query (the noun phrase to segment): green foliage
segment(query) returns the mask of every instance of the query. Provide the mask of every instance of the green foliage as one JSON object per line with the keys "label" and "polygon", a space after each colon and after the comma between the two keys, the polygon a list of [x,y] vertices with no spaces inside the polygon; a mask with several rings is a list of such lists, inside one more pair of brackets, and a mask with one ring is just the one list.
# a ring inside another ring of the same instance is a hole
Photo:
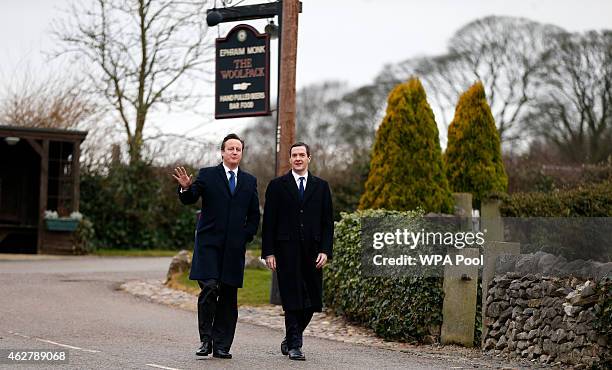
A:
{"label": "green foliage", "polygon": [[270,270],[267,269],[245,268],[244,285],[243,289],[238,289],[238,304],[241,305],[251,306],[266,305],[270,303],[270,287],[272,278],[272,274]]}
{"label": "green foliage", "polygon": [[358,153],[353,154],[353,164],[345,169],[335,172],[333,176],[326,176],[325,179],[329,182],[332,193],[332,199],[334,211],[334,220],[340,220],[342,212],[352,212],[356,211],[359,205],[360,198],[364,191],[364,184],[367,178],[369,166],[368,153],[360,153],[363,151],[354,151]]}
{"label": "green foliage", "polygon": [[[270,286],[272,278],[272,274],[270,270],[266,269],[246,268],[244,271],[244,287],[238,290],[238,306],[258,306],[270,304]],[[183,290],[197,295],[200,291],[197,281],[189,279],[189,271],[184,272],[176,275],[170,285],[174,288]]]}
{"label": "green foliage", "polygon": [[138,162],[130,165],[115,163],[109,166],[107,173],[99,173],[85,172],[81,177],[81,210],[92,220],[96,235],[95,243],[98,248],[137,249],[170,249],[193,248],[196,206],[183,206],[178,199],[176,192],[177,187],[170,175],[171,168],[157,168],[143,162]]}
{"label": "green foliage", "polygon": [[477,82],[460,97],[456,107],[454,118],[448,129],[448,144],[444,156],[448,180],[452,191],[472,193],[475,205],[479,205],[482,199],[491,193],[507,192],[508,181],[501,155],[500,140],[490,108],[486,100],[484,88],[481,82]]}
{"label": "green foliage", "polygon": [[612,181],[605,181],[601,183],[583,186],[575,189],[545,193],[536,192],[530,193],[516,193],[509,196],[503,196],[500,210],[503,217],[608,217],[612,216]]}
{"label": "green foliage", "polygon": [[521,246],[521,252],[526,253],[533,253],[540,250],[546,252],[562,256],[571,261],[578,259],[606,262],[612,261],[612,252],[609,247],[610,236],[605,231],[610,225],[609,218],[612,214],[612,181],[607,181],[602,183],[590,185],[574,189],[544,193],[535,192],[531,193],[516,193],[509,196],[505,195],[501,197],[500,211],[503,217],[512,217],[521,218],[515,220],[507,219],[507,226],[513,224],[524,225],[511,232],[513,240],[519,241],[523,238],[530,241]]}
{"label": "green foliage", "polygon": [[518,192],[549,192],[555,190],[566,190],[605,181],[612,181],[612,157],[608,161],[597,164],[568,165],[548,147],[541,143],[536,142],[531,144],[530,153],[518,156],[512,156],[504,158],[505,167],[509,180],[508,192],[512,194]]}
{"label": "green foliage", "polygon": [[177,250],[151,249],[115,249],[106,248],[95,250],[95,255],[109,257],[172,257],[177,254]]}
{"label": "green foliage", "polygon": [[408,277],[395,278],[379,277],[370,277],[362,275],[361,260],[361,217],[382,217],[390,215],[400,215],[413,218],[420,216],[415,212],[405,212],[378,210],[367,210],[348,214],[343,212],[341,221],[337,222],[335,227],[334,260],[324,271],[325,277],[324,297],[326,306],[332,309],[336,314],[343,315],[349,320],[363,324],[373,329],[377,335],[390,340],[417,341],[430,334],[433,328],[442,324],[442,304],[443,300],[442,279],[436,278]]}
{"label": "green foliage", "polygon": [[428,212],[440,212],[453,213],[453,201],[443,167],[438,132],[433,113],[427,101],[425,92],[419,80],[415,78],[395,87],[389,95],[386,115],[377,132],[372,151],[369,175],[365,185],[365,191],[360,201],[359,209],[369,209],[410,210],[421,208]]}
{"label": "green foliage", "polygon": [[95,230],[92,222],[88,218],[84,217],[79,223],[74,236],[76,249],[81,253],[90,253],[95,251]]}

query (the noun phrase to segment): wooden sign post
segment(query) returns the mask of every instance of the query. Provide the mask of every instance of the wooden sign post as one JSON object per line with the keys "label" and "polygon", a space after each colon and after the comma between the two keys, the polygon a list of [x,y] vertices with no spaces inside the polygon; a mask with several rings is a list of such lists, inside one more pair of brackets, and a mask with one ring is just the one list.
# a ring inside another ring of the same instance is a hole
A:
{"label": "wooden sign post", "polygon": [[[296,91],[297,38],[298,34],[298,16],[301,11],[301,2],[297,0],[284,0],[273,3],[260,4],[207,10],[207,21],[209,26],[214,26],[221,23],[257,19],[263,19],[278,16],[280,28],[279,37],[280,50],[279,63],[279,86],[278,90],[276,163],[275,172],[278,177],[290,169],[289,157],[289,149],[295,141]],[[277,305],[281,303],[276,274],[273,274],[270,303]],[[220,97],[216,96],[217,102]],[[241,117],[249,116],[246,114]]]}

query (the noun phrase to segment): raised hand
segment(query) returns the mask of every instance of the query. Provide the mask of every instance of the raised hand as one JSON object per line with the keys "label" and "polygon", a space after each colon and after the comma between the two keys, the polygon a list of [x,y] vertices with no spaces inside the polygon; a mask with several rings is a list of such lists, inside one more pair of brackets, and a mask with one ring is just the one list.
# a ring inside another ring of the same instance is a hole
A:
{"label": "raised hand", "polygon": [[174,171],[174,174],[172,174],[172,177],[178,182],[182,189],[188,189],[191,185],[193,181],[193,175],[188,175],[187,172],[184,167],[176,167]]}

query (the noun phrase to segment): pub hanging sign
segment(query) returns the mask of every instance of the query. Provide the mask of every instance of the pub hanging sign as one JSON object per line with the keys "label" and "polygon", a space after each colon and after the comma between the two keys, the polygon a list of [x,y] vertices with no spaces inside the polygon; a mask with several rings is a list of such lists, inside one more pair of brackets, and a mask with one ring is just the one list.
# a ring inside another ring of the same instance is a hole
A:
{"label": "pub hanging sign", "polygon": [[259,34],[256,29],[246,24],[241,24],[230,30],[226,37],[216,39],[215,119],[270,115],[269,92],[269,66],[270,62],[269,45],[269,34]]}

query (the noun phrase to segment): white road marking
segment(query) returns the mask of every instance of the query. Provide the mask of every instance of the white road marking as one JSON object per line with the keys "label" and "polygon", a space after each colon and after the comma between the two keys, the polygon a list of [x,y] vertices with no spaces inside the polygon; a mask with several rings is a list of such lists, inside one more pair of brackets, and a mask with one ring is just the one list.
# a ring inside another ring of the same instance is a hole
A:
{"label": "white road marking", "polygon": [[[100,353],[101,351],[82,348],[80,347],[64,344],[41,338],[31,337],[15,332],[9,331],[9,333],[18,336],[29,339],[34,339],[38,341],[55,345],[66,348],[92,353]],[[182,369],[173,368],[155,364],[146,364],[146,366],[162,369],[169,370],[180,370]]]}
{"label": "white road marking", "polygon": [[172,370],[181,370],[179,369],[173,368],[155,364],[145,364],[148,366],[161,369]]}
{"label": "white road marking", "polygon": [[41,338],[31,337],[15,332],[9,331],[11,334],[25,338],[29,339],[33,339],[38,341],[47,343],[67,348],[81,351],[91,353],[100,353],[101,351],[83,348],[69,345],[56,342],[48,340]]}
{"label": "white road marking", "polygon": [[22,334],[10,331],[8,332],[14,335],[19,336],[23,338],[30,339],[30,337]]}
{"label": "white road marking", "polygon": [[[34,339],[38,341],[55,345],[66,348],[92,353],[100,353],[101,351],[83,348],[75,346],[64,344],[41,338],[34,338],[15,332],[9,331],[11,334],[25,338]],[[168,367],[160,365],[154,364],[146,364],[146,366],[162,369],[169,370],[180,370],[180,369]]]}
{"label": "white road marking", "polygon": [[86,349],[78,347],[65,344],[63,344],[48,340],[40,338],[34,338],[35,340],[63,347],[71,349],[79,350],[84,352],[95,353],[100,353],[101,351],[96,350]]}

